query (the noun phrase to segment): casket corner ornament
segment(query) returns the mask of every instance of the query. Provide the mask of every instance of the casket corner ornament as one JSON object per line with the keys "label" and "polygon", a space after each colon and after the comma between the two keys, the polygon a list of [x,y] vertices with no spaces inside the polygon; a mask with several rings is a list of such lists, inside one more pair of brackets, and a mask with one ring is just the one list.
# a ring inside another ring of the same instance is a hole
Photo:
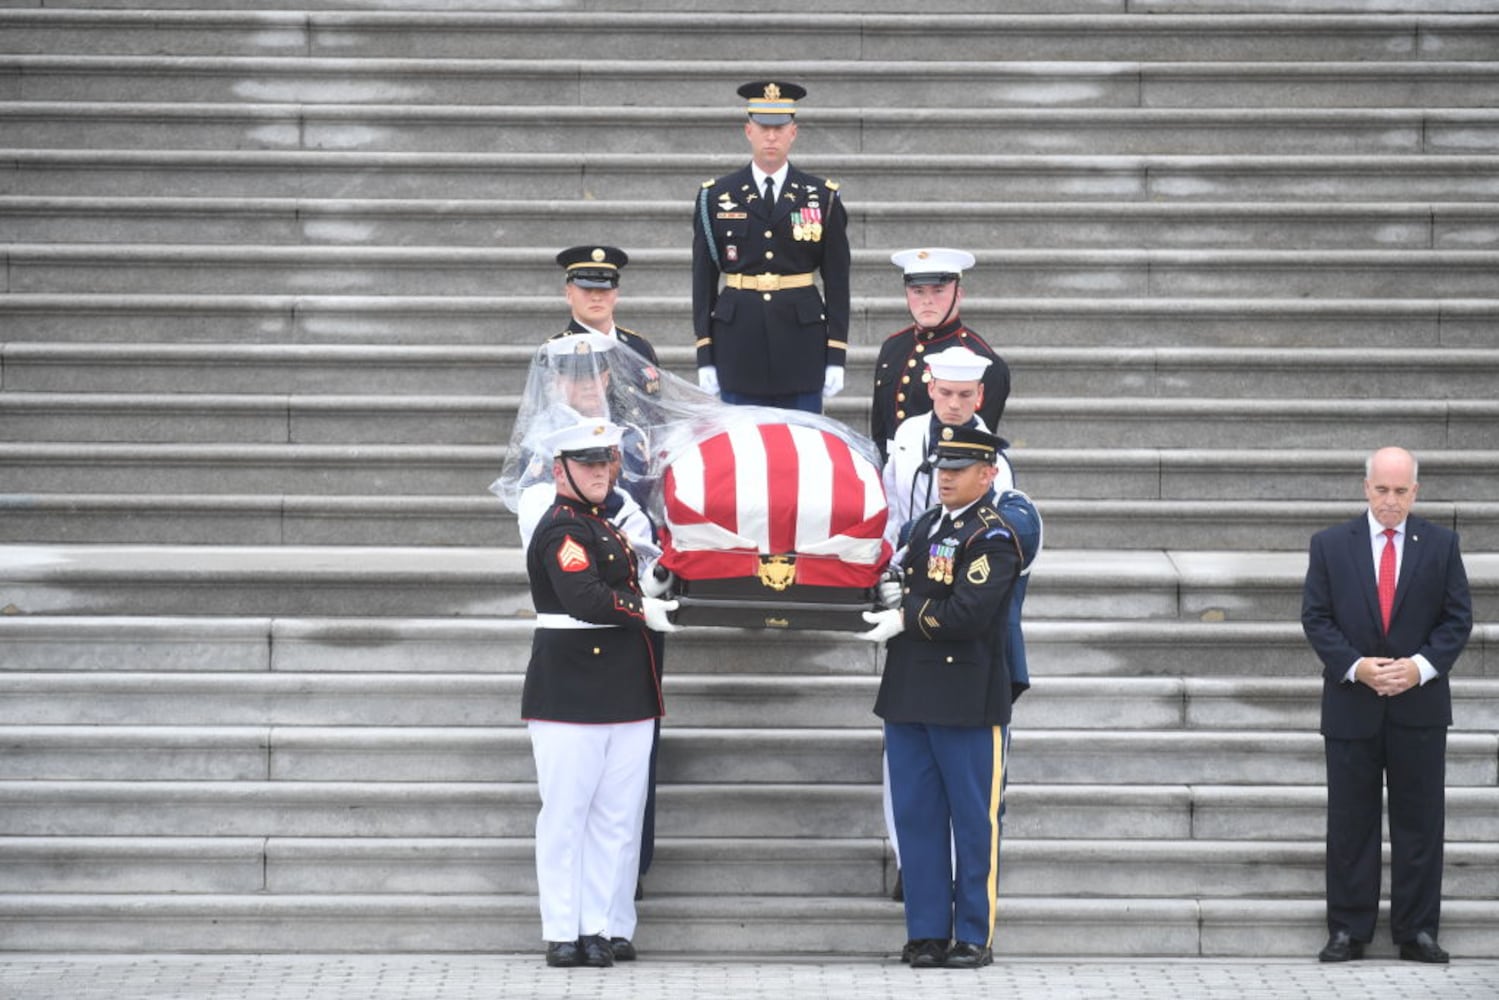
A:
{"label": "casket corner ornament", "polygon": [[761,555],[758,578],[763,586],[777,592],[784,592],[795,583],[796,565],[794,555]]}

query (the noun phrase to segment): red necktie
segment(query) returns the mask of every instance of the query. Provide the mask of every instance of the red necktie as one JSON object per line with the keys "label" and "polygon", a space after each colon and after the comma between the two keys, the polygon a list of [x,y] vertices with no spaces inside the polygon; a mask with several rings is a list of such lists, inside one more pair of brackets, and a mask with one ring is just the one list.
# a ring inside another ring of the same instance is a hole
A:
{"label": "red necktie", "polygon": [[1378,596],[1384,633],[1388,634],[1396,587],[1396,552],[1394,538],[1396,533],[1394,529],[1385,529],[1386,544],[1381,554],[1378,575]]}

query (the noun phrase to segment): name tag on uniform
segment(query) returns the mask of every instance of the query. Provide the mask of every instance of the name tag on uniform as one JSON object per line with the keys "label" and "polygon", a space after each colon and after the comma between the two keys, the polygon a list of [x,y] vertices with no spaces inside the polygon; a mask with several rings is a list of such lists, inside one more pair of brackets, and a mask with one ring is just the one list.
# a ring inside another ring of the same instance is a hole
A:
{"label": "name tag on uniform", "polygon": [[722,220],[740,220],[747,219],[747,212],[717,212],[716,218]]}

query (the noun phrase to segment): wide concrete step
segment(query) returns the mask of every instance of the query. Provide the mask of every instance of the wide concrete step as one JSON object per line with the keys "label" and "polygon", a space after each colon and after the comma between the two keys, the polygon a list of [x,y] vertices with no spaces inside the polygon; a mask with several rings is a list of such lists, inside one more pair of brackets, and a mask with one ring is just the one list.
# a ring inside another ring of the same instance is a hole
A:
{"label": "wide concrete step", "polygon": [[[541,3],[516,4],[510,0],[263,0],[221,0],[213,5],[215,10],[259,11],[287,9],[304,13],[315,11],[464,11],[487,11],[513,13],[519,10],[549,10]],[[1122,0],[933,0],[930,11],[948,14],[1121,14],[1127,12]],[[1167,14],[1285,14],[1291,5],[1285,0],[1130,0],[1128,10],[1152,16]],[[1320,9],[1331,12],[1410,14],[1410,0],[1321,0]],[[48,8],[134,9],[136,5],[126,0],[58,0]],[[1443,12],[1486,14],[1493,13],[1490,0],[1442,0]],[[900,0],[868,0],[859,6],[862,13],[909,13],[909,6]],[[593,0],[590,10],[629,14],[640,12],[638,0]],[[804,0],[768,0],[762,7],[765,11],[808,13]],[[153,0],[155,10],[203,10],[202,0]],[[657,11],[693,11],[692,0],[654,0],[650,9]],[[7,6],[22,6],[17,0],[6,0]]]}
{"label": "wide concrete step", "polygon": [[[257,495],[272,483],[287,496],[437,496],[484,499],[505,458],[505,448],[490,445],[210,444],[52,442],[0,444],[0,465],[19,513],[39,495],[92,494],[133,495]],[[1077,499],[1120,504],[1121,517],[1157,509],[1141,501],[1191,503],[1252,500],[1281,503],[1346,501],[1345,514],[1356,512],[1366,450],[1174,449],[1016,447],[1009,453],[1023,488],[1046,504]],[[1499,493],[1499,451],[1474,448],[1456,451],[1420,450],[1425,503],[1488,503]],[[1079,513],[1062,505],[1059,518]],[[1183,507],[1181,513],[1190,522],[1194,508]]]}
{"label": "wide concrete step", "polygon": [[[391,395],[492,394],[521,392],[538,349],[532,345],[386,345],[87,343],[55,342],[0,343],[0,386],[7,392],[48,393],[257,393],[380,392]],[[998,347],[1026,397],[1093,396],[1104,383],[1116,394],[1149,397],[1356,398],[1406,396],[1424,399],[1491,399],[1499,379],[1499,348],[1402,349],[1398,348],[1071,348],[1013,345],[1007,336]],[[878,347],[853,346],[847,364],[851,397],[872,384]],[[695,352],[673,340],[655,346],[662,367],[685,380],[695,381]]]}
{"label": "wide concrete step", "polygon": [[[158,244],[16,244],[0,247],[8,266],[9,290],[20,293],[215,294],[271,294],[323,293],[468,296],[557,286],[558,270],[546,248],[265,246]],[[1499,250],[1299,250],[985,249],[979,258],[987,293],[1005,296],[1075,295],[1084,290],[1101,297],[1183,297],[1499,298]],[[690,288],[690,249],[644,249],[631,254],[630,288],[643,295],[684,295]],[[852,251],[851,289],[862,296],[888,293],[892,278],[888,249]]]}
{"label": "wide concrete step", "polygon": [[[0,139],[8,149],[225,150],[293,150],[484,153],[507,149],[519,153],[566,153],[586,148],[637,149],[645,133],[661,155],[692,156],[733,144],[723,109],[698,107],[465,104],[210,103],[14,101],[0,108]],[[1306,108],[1293,105],[1281,108],[1206,108],[930,107],[914,119],[906,110],[878,107],[818,108],[814,126],[798,136],[799,157],[841,154],[1023,154],[1356,155],[1491,154],[1499,150],[1499,115],[1487,108]]]}
{"label": "wide concrete step", "polygon": [[[19,149],[6,154],[11,169],[0,177],[0,194],[39,196],[160,196],[166,190],[183,197],[430,198],[435,191],[450,199],[639,201],[679,199],[687,207],[702,181],[743,167],[744,154],[732,151],[677,156],[672,171],[661,171],[659,153],[375,152],[347,151],[183,150],[169,148],[148,150]],[[837,180],[847,203],[907,202],[918,187],[935,201],[967,201],[984,192],[1002,193],[1004,201],[1288,201],[1331,202],[1492,201],[1499,189],[1492,155],[1028,155],[922,154],[825,154],[797,160],[802,169]]]}
{"label": "wide concrete step", "polygon": [[[413,892],[448,895],[535,894],[534,842],[525,838],[224,838],[0,837],[0,894],[178,893],[183,894],[380,894]],[[1218,899],[1313,899],[1324,891],[1323,842],[1050,840],[1009,837],[1003,843],[1002,899],[1031,896],[1059,899],[1175,898]],[[895,863],[884,841],[769,838],[714,839],[658,837],[644,910],[678,895],[865,897],[888,892],[894,879]],[[1447,900],[1492,900],[1499,889],[1499,844],[1460,842],[1446,845]]]}
{"label": "wide concrete step", "polygon": [[[55,952],[490,952],[537,952],[539,945],[535,897],[515,895],[456,896],[395,894],[346,896],[23,894],[0,897],[0,939],[8,950]],[[1325,932],[1325,905],[1321,900],[1243,899],[1161,899],[1075,900],[1001,895],[996,950],[1003,956],[1183,957],[1304,955]],[[906,936],[901,905],[881,898],[757,897],[715,895],[668,897],[643,903],[635,942],[642,952],[735,955],[853,955],[894,957]],[[1499,905],[1489,900],[1452,900],[1443,906],[1443,944],[1456,959],[1491,956],[1499,945]],[[1367,949],[1370,957],[1393,958],[1393,946],[1382,938]]]}
{"label": "wide concrete step", "polygon": [[[451,247],[507,245],[528,246],[585,242],[603,230],[629,229],[631,251],[682,245],[682,201],[590,203],[546,201],[229,198],[30,197],[0,195],[0,226],[16,243],[122,243]],[[1499,246],[1499,206],[1486,203],[1230,203],[1198,202],[1138,203],[1017,202],[885,203],[850,208],[850,242],[877,249],[900,246],[916,224],[940,226],[949,242],[966,247],[1117,249],[1478,250]]]}
{"label": "wide concrete step", "polygon": [[[8,752],[0,761],[0,780],[103,781],[162,780],[180,781],[405,782],[535,782],[529,737],[517,719],[503,726],[115,725],[8,725],[3,730]],[[1326,781],[1324,740],[1315,731],[1285,732],[1039,730],[1016,726],[1007,774],[1015,784],[1076,785],[1158,785],[1167,780],[1195,785],[1317,785]],[[880,784],[882,735],[869,698],[865,703],[863,729],[724,729],[663,725],[657,768],[658,781],[670,784]],[[1446,779],[1450,787],[1495,788],[1499,783],[1499,732],[1454,732],[1448,736]]]}
{"label": "wide concrete step", "polygon": [[[7,654],[0,668],[17,671],[162,672],[272,671],[301,674],[338,673],[518,673],[524,670],[531,643],[531,622],[517,619],[333,619],[228,617],[54,616],[0,618]],[[1036,620],[1025,625],[1030,667],[1036,678],[1163,677],[1243,678],[1316,677],[1319,670],[1296,621],[1266,623]],[[784,677],[871,676],[877,671],[877,652],[838,636],[815,632],[753,633],[703,629],[674,635],[671,674],[685,663],[700,674],[737,674],[766,678]],[[1499,624],[1478,623],[1458,669],[1463,678],[1499,677]],[[1049,699],[1066,689],[1047,688]]]}
{"label": "wide concrete step", "polygon": [[[509,395],[418,395],[408,396],[238,393],[92,393],[0,392],[0,439],[15,442],[367,445],[408,444],[500,446],[511,438],[519,399]],[[1020,397],[1008,403],[998,431],[1018,449],[1038,447],[1069,449],[1128,448],[1143,440],[1171,448],[1252,448],[1270,440],[1285,449],[1376,448],[1395,438],[1413,450],[1486,449],[1499,440],[1499,400],[1436,400],[1404,403],[1397,416],[1373,426],[1368,419],[1370,403],[1356,399],[1265,399],[1096,397],[1065,397]],[[825,404],[825,413],[857,429],[869,426],[868,397],[838,397]]]}
{"label": "wide concrete step", "polygon": [[[6,836],[205,837],[233,833],[245,837],[532,837],[539,803],[534,784],[481,782],[103,781],[0,781]],[[1089,840],[1245,840],[1274,843],[1296,840],[1322,841],[1326,834],[1325,774],[1321,783],[1301,785],[1199,785],[1011,784],[1006,793],[1006,838]],[[661,784],[658,788],[657,830],[675,837],[737,838],[864,839],[885,837],[879,781],[870,783],[809,785]],[[1448,842],[1499,842],[1499,787],[1448,785],[1445,799]]]}
{"label": "wide concrete step", "polygon": [[[532,621],[516,618],[334,618],[219,616],[11,616],[0,616],[3,671],[120,674],[262,672],[299,677],[312,686],[320,674],[356,674],[369,680],[372,698],[382,687],[381,675],[517,675],[524,672],[531,645]],[[1307,680],[1321,675],[1298,621],[1254,622],[1027,619],[1025,632],[1030,670],[1037,682],[1022,705],[1064,703],[1141,679],[1194,679],[1244,683],[1229,691],[1255,691],[1247,678]],[[673,635],[665,684],[688,685],[681,698],[725,674],[771,685],[792,676],[816,688],[823,678],[845,678],[841,683],[866,683],[878,673],[879,653],[868,646],[831,633],[696,629]],[[1461,727],[1476,728],[1490,707],[1468,701],[1467,679],[1499,678],[1499,622],[1477,623],[1457,669]],[[680,706],[673,692],[672,713],[708,709],[694,700]],[[1251,707],[1268,696],[1245,694],[1242,699]],[[1198,697],[1213,697],[1210,685],[1197,685]],[[1076,704],[1068,709],[1080,718],[1093,718]],[[1486,686],[1469,688],[1485,698]]]}
{"label": "wide concrete step", "polygon": [[[1438,61],[1490,59],[1499,43],[1499,20],[1483,16],[1310,14],[1296,17],[1269,14],[1044,16],[956,14],[931,23],[902,15],[803,12],[798,18],[770,21],[756,40],[781,60],[995,60],[1018,61],[1122,60],[1281,61]],[[137,11],[49,10],[0,11],[3,52],[22,54],[86,53],[131,55],[268,56],[315,58],[611,59],[625,46],[639,59],[690,59],[708,51],[730,52],[742,38],[743,22],[736,13],[643,11],[612,16],[607,34],[570,12],[419,11],[293,12],[188,11],[147,15]]]}
{"label": "wide concrete step", "polygon": [[[401,674],[319,671],[304,673],[217,671],[211,662],[194,672],[125,670],[56,673],[15,671],[0,672],[0,726],[156,726],[188,721],[194,726],[383,727],[519,727],[524,660],[518,657],[511,672],[419,673]],[[1017,704],[1016,724],[1033,752],[1057,752],[1037,731],[1109,730],[1123,734],[1176,732],[1210,738],[1243,730],[1312,733],[1317,730],[1322,682],[1314,669],[1297,678],[1216,679],[1188,677],[1139,677],[1102,683],[1093,677],[1045,676]],[[749,730],[773,716],[779,730],[869,730],[879,678],[873,674],[796,676],[715,673],[707,648],[674,644],[663,686],[671,730],[719,728]],[[1499,732],[1499,680],[1473,677],[1465,655],[1453,684],[1454,724],[1457,732]]]}
{"label": "wide concrete step", "polygon": [[[0,54],[0,85],[22,100],[222,102],[230,101],[327,102],[333,94],[350,103],[401,100],[406,103],[615,105],[621,93],[651,93],[658,103],[724,107],[721,59],[605,59],[584,57],[472,58]],[[873,88],[899,86],[908,106],[939,106],[1224,107],[1491,107],[1499,102],[1499,63],[1491,61],[1275,61],[991,60],[831,59],[820,56],[811,60],[753,58],[745,63],[768,78],[802,80],[822,107],[862,107]]]}
{"label": "wide concrete step", "polygon": [[[65,543],[297,545],[387,545],[394,541],[417,546],[518,546],[519,536],[514,517],[490,495],[470,492],[468,496],[424,495],[379,496],[260,493],[251,494],[109,493],[0,493],[0,543]],[[1038,499],[1043,503],[1047,544],[1062,548],[1301,550],[1313,532],[1348,516],[1347,501],[1267,501],[1246,512],[1239,501],[1135,501]],[[1468,551],[1499,551],[1499,502],[1422,503],[1423,516],[1458,530]],[[261,483],[259,490],[274,490],[274,483]]]}
{"label": "wide concrete step", "polygon": [[[402,616],[525,616],[532,609],[522,551],[504,548],[122,545],[0,545],[0,607],[16,615],[73,615]],[[1026,602],[1027,619],[1177,619],[1253,621],[1298,620],[1306,556],[1301,552],[1066,550],[1052,548],[1036,564]],[[1476,621],[1499,621],[1499,553],[1469,552],[1465,556]]]}
{"label": "wide concrete step", "polygon": [[[0,294],[0,317],[10,346],[21,342],[283,344],[477,346],[533,344],[538,332],[558,325],[562,307],[559,296],[220,295],[95,294],[83,292]],[[976,294],[962,303],[966,323],[1006,346],[1048,347],[1243,348],[1339,349],[1356,342],[1372,350],[1421,348],[1491,348],[1499,339],[1499,300],[1434,298],[1164,298],[1129,299],[1071,295],[1040,298],[1004,298]],[[685,294],[655,297],[627,292],[619,310],[625,325],[649,335],[658,350],[690,342],[690,298]],[[910,322],[904,300],[888,296],[859,296],[852,301],[851,341],[871,347]]]}

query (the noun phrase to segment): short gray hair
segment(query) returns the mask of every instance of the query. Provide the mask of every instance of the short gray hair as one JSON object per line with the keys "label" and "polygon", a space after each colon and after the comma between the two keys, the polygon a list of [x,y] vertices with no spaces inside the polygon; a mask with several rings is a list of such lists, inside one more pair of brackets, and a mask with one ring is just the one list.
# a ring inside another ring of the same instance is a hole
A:
{"label": "short gray hair", "polygon": [[[1419,463],[1414,454],[1407,450],[1407,454],[1411,455],[1412,471],[1412,483],[1419,483]],[[1371,453],[1365,460],[1365,480],[1372,478],[1372,462],[1375,453]]]}

